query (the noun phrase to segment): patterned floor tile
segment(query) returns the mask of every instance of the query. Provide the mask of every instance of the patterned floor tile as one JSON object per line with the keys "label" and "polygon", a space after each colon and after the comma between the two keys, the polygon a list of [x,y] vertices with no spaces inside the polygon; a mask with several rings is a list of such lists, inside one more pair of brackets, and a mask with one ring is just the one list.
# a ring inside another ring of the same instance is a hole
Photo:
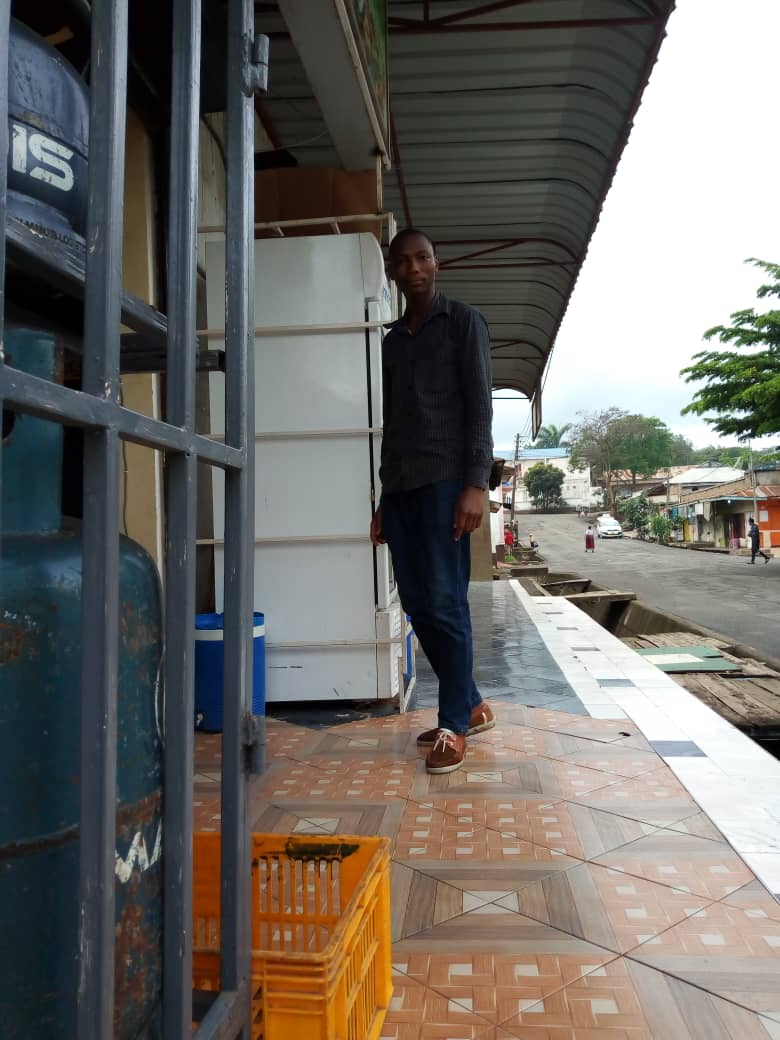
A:
{"label": "patterned floor tile", "polygon": [[391,908],[393,941],[397,941],[470,911],[489,902],[489,898],[442,882],[403,863],[392,861],[391,866]]}
{"label": "patterned floor tile", "polygon": [[398,969],[468,1010],[497,1024],[613,959],[615,954],[541,923],[489,904],[394,944],[393,961]]}
{"label": "patterned floor tile", "polygon": [[196,731],[194,735],[194,759],[196,772],[209,772],[221,769],[222,753],[222,735],[218,733],[207,733]]}
{"label": "patterned floor tile", "polygon": [[221,829],[221,798],[219,792],[206,795],[200,795],[196,794],[193,800],[193,826],[195,831],[212,831]]}
{"label": "patterned floor tile", "polygon": [[683,891],[654,883],[589,863],[580,865],[542,880],[500,900],[498,904],[620,953],[624,953],[662,932],[705,907],[709,901]]}
{"label": "patterned floor tile", "polygon": [[437,710],[434,706],[408,712],[382,716],[373,716],[329,728],[328,732],[344,736],[367,731],[379,733],[385,732],[414,731],[419,728],[421,731],[435,726],[437,719]]}
{"label": "patterned floor tile", "polygon": [[349,762],[325,757],[318,762],[320,767],[288,760],[274,764],[261,779],[259,793],[269,800],[311,798],[319,800],[349,801],[353,799],[365,801],[383,801],[389,798],[405,798],[409,796],[415,774],[425,766],[422,762],[399,760],[355,759]]}
{"label": "patterned floor tile", "polygon": [[650,835],[596,858],[597,863],[617,870],[713,899],[721,899],[753,880],[754,876],[735,852],[728,846],[697,837],[668,831],[657,831]]}
{"label": "patterned floor tile", "polygon": [[576,796],[577,801],[592,807],[614,812],[623,816],[659,826],[668,826],[697,814],[700,810],[687,791],[665,766],[638,779],[621,781],[591,792]]}
{"label": "patterned floor tile", "polygon": [[[415,803],[407,803],[393,850],[394,859],[411,862],[448,861],[460,861],[489,863],[495,860],[512,862],[518,864],[530,858],[536,861],[535,851],[530,842],[500,831],[478,826],[462,817],[442,812],[437,808],[422,806]],[[540,855],[561,858],[549,848],[543,848]]]}
{"label": "patterned floor tile", "polygon": [[432,775],[422,772],[415,777],[409,795],[416,800],[435,800],[440,797],[450,797],[467,794],[476,797],[493,797],[507,799],[534,797],[550,800],[560,800],[588,793],[620,780],[616,777],[565,762],[528,755],[510,766],[503,765],[492,768],[477,763],[473,766],[467,763],[460,769],[452,773],[441,775]]}
{"label": "patterned floor tile", "polygon": [[726,905],[742,910],[749,920],[768,918],[780,921],[780,903],[764,886],[760,881],[756,880],[732,893],[722,901]]}
{"label": "patterned floor tile", "polygon": [[313,738],[307,750],[307,759],[312,756],[351,757],[383,756],[403,758],[418,758],[418,751],[416,743],[417,730],[387,728],[375,731],[367,730],[345,733],[350,727],[339,727],[337,731],[327,730],[310,734]]}
{"label": "patterned floor tile", "polygon": [[488,828],[583,859],[589,859],[628,843],[655,830],[654,826],[570,802],[538,802],[531,800],[468,799],[444,799],[429,803],[427,807],[453,815],[459,823]]}
{"label": "patterned floor tile", "polygon": [[626,959],[620,959],[595,970],[503,1023],[500,1027],[519,1040],[774,1040],[777,1036],[769,1022],[752,1013],[678,980]]}
{"label": "patterned floor tile", "polygon": [[[307,819],[328,833],[339,834],[394,837],[399,828],[405,803],[402,799],[386,800],[380,803],[353,801],[347,802],[279,799],[271,806],[276,809],[285,810],[298,819]],[[253,830],[262,830],[258,825],[261,812],[267,808],[261,805],[256,812]]]}
{"label": "patterned floor tile", "polygon": [[492,902],[542,878],[577,865],[577,860],[529,842],[515,842],[502,848],[503,855],[494,857],[488,861],[472,860],[467,854],[452,860],[425,859],[421,857],[399,862],[408,867],[469,893],[475,901]]}
{"label": "patterned floor tile", "polygon": [[393,996],[378,1040],[497,1040],[493,1027],[484,1019],[468,1011],[463,1005],[453,1002],[443,995],[399,972],[395,972]]}
{"label": "patterned floor tile", "polygon": [[637,732],[635,735],[629,737],[621,738],[614,742],[617,746],[628,747],[647,752],[654,751],[652,746],[643,735]]}
{"label": "patterned floor tile", "polygon": [[318,735],[316,731],[293,724],[275,720],[266,720],[266,737],[265,750],[266,758],[269,762],[275,759],[286,757],[299,760],[304,757],[314,747]]}
{"label": "patterned floor tile", "polygon": [[664,762],[654,751],[647,752],[613,744],[605,746],[601,744],[567,756],[567,762],[581,765],[626,777],[638,777],[658,769]]}
{"label": "patterned floor tile", "polygon": [[754,1011],[780,1017],[780,921],[767,917],[750,917],[743,909],[716,902],[630,953],[630,957],[732,1001]]}
{"label": "patterned floor tile", "polygon": [[715,841],[726,842],[725,838],[705,813],[701,812],[693,816],[673,824],[668,825],[668,829],[675,831],[709,839]]}
{"label": "patterned floor tile", "polygon": [[[606,742],[610,742],[639,734],[639,728],[627,719],[598,719],[587,716],[575,715],[544,708],[521,708],[514,707],[507,712],[508,720],[521,725]],[[500,712],[498,717],[503,718]]]}
{"label": "patterned floor tile", "polygon": [[500,722],[495,728],[470,738],[470,744],[485,743],[497,744],[535,755],[568,760],[569,756],[595,747],[603,750],[603,742],[598,742],[568,734],[533,728],[529,726]]}

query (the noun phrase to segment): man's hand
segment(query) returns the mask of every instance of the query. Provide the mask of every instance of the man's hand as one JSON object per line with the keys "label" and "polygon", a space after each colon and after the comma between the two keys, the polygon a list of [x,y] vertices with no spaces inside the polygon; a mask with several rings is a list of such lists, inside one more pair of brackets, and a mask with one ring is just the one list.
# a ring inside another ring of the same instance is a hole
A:
{"label": "man's hand", "polygon": [[471,533],[480,527],[483,518],[484,498],[484,490],[470,485],[463,490],[456,503],[453,520],[454,540],[458,541],[464,533]]}
{"label": "man's hand", "polygon": [[381,506],[375,510],[370,527],[370,538],[373,545],[377,546],[382,544],[386,544],[386,539],[383,534],[382,527],[382,511]]}

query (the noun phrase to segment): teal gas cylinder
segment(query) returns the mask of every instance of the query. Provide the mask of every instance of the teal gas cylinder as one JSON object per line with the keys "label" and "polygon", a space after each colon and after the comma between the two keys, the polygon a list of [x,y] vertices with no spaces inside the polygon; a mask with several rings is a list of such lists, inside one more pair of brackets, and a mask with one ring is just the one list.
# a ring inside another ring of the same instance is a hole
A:
{"label": "teal gas cylinder", "polygon": [[[5,415],[2,461],[2,533],[0,537],[0,934],[0,1036],[5,1040],[71,1040],[76,1035],[79,905],[79,792],[91,778],[80,776],[80,675],[82,642],[90,637],[81,631],[82,541],[78,522],[62,520],[60,513],[63,431],[59,425],[21,415]],[[120,546],[120,597],[116,869],[115,1040],[138,1040],[155,1034],[161,987],[162,877],[161,848],[161,747],[158,687],[162,651],[160,590],[155,563],[137,544],[123,537]],[[4,344],[12,366],[51,379],[56,377],[58,352],[55,336],[33,329],[10,329]]]}

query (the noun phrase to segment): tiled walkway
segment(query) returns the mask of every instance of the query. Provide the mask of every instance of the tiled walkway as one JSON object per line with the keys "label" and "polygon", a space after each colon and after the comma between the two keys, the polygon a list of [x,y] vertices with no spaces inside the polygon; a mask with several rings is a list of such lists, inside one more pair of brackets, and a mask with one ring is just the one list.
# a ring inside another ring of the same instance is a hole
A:
{"label": "tiled walkway", "polygon": [[[393,844],[392,888],[395,994],[381,1037],[385,1040],[717,1040],[780,1040],[780,906],[722,836],[627,713],[617,707],[609,719],[610,709],[584,675],[581,685],[556,645],[528,615],[534,613],[506,583],[476,588],[473,602],[478,681],[493,704],[499,722],[494,729],[471,739],[464,768],[453,774],[429,777],[415,743],[416,732],[435,723],[433,684],[421,668],[416,710],[399,717],[354,712],[340,725],[328,725],[324,712],[301,715],[297,722],[268,719],[269,767],[253,788],[253,828],[259,832],[385,834]],[[199,736],[195,827],[219,829],[219,737]],[[579,685],[593,696],[587,708],[575,691]]]}

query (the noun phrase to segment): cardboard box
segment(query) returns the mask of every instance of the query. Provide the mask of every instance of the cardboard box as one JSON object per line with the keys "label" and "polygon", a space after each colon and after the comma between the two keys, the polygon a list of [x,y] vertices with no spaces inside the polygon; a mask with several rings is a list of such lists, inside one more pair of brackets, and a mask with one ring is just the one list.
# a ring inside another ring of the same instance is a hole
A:
{"label": "cardboard box", "polygon": [[[255,222],[265,222],[295,220],[378,213],[381,209],[380,186],[376,170],[352,171],[328,167],[296,167],[258,171],[255,175]],[[372,232],[381,243],[382,233],[381,221],[377,220],[341,224],[342,233]],[[284,236],[294,236],[336,233],[328,224],[284,228]],[[259,230],[255,232],[255,238],[276,237],[274,230]]]}

